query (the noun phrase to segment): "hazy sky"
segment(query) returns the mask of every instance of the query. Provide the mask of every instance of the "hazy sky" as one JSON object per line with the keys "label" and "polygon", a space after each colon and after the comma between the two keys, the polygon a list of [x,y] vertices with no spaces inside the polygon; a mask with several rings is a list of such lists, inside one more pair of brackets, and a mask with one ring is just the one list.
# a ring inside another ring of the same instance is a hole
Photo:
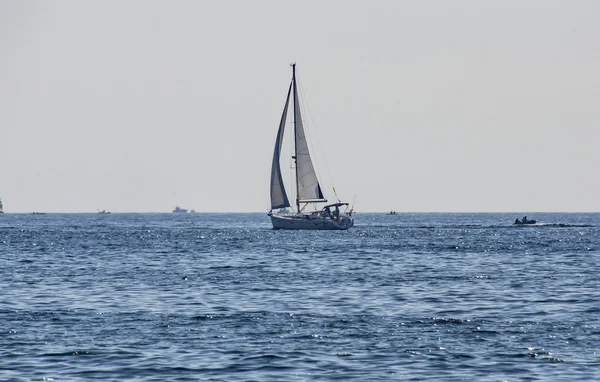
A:
{"label": "hazy sky", "polygon": [[[600,211],[600,41],[600,1],[466,1],[78,1],[0,1],[0,194],[7,212],[80,212],[104,209],[116,212],[170,211],[176,204],[199,211],[266,211],[269,207],[269,178],[274,141],[291,75],[289,63],[296,60],[298,78],[309,106],[315,161],[327,196],[332,199],[331,178],[341,199],[356,200],[356,211]],[[327,168],[323,162],[318,141],[324,150]]]}

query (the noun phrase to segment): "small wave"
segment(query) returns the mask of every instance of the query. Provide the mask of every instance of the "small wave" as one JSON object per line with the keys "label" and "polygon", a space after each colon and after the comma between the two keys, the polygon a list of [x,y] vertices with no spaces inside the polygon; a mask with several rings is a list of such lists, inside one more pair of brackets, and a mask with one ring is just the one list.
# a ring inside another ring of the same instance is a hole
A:
{"label": "small wave", "polygon": [[459,324],[468,323],[471,321],[468,319],[464,319],[449,317],[433,317],[429,318],[431,319],[438,323],[440,322],[442,323],[455,324]]}
{"label": "small wave", "polygon": [[56,357],[73,356],[71,355],[78,356],[82,356],[91,355],[90,351],[84,350],[77,350],[73,351],[61,352],[56,352],[41,354],[41,356],[46,357]]}
{"label": "small wave", "polygon": [[241,360],[244,361],[263,361],[270,362],[278,360],[285,360],[288,358],[286,357],[281,355],[269,353],[268,354],[250,355],[242,358]]}
{"label": "small wave", "polygon": [[530,352],[528,354],[529,357],[538,359],[551,362],[565,362],[567,361],[554,356],[553,353],[544,350],[540,350],[533,348],[529,348]]}

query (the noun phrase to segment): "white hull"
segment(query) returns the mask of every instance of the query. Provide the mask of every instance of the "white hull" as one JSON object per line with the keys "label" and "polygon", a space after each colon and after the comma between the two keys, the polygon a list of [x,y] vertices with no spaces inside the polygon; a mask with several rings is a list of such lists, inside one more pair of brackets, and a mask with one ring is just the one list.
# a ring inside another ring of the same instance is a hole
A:
{"label": "white hull", "polygon": [[328,217],[324,217],[316,215],[307,215],[301,214],[299,215],[270,215],[274,230],[275,229],[300,230],[345,230],[353,226],[354,222],[352,218],[348,216],[343,216],[338,220],[334,220]]}

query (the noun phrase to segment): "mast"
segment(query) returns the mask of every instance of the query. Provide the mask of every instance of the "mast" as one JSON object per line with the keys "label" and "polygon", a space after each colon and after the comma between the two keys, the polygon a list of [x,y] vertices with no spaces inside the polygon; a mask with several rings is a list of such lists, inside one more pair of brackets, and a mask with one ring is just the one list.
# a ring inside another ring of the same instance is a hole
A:
{"label": "mast", "polygon": [[296,200],[297,212],[300,213],[299,188],[298,169],[297,160],[298,150],[296,141],[297,133],[297,123],[296,118],[297,112],[296,108],[297,102],[297,90],[296,86],[295,68],[296,64],[295,62],[291,64],[293,70],[292,85],[293,83],[294,109],[294,151],[295,171],[296,177],[295,175],[296,183]]}

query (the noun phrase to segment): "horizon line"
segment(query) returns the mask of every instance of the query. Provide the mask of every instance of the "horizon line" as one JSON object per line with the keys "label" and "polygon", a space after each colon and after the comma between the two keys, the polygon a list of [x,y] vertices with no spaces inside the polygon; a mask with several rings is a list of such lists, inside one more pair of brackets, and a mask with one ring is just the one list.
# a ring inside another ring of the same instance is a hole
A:
{"label": "horizon line", "polygon": [[[107,211],[106,213],[87,211],[55,212],[35,211],[28,211],[24,212],[20,211],[4,211],[0,216],[13,214],[17,215],[30,214],[92,214],[100,215],[119,214],[161,214],[184,215],[207,214],[267,214],[267,212],[261,211],[199,211],[183,213],[175,213],[171,211],[145,211],[141,212],[129,211]],[[600,211],[396,211],[392,210],[396,214],[491,214],[521,214],[525,213],[529,214],[564,213],[600,213]],[[392,211],[366,211],[356,212],[352,214],[388,214]]]}

